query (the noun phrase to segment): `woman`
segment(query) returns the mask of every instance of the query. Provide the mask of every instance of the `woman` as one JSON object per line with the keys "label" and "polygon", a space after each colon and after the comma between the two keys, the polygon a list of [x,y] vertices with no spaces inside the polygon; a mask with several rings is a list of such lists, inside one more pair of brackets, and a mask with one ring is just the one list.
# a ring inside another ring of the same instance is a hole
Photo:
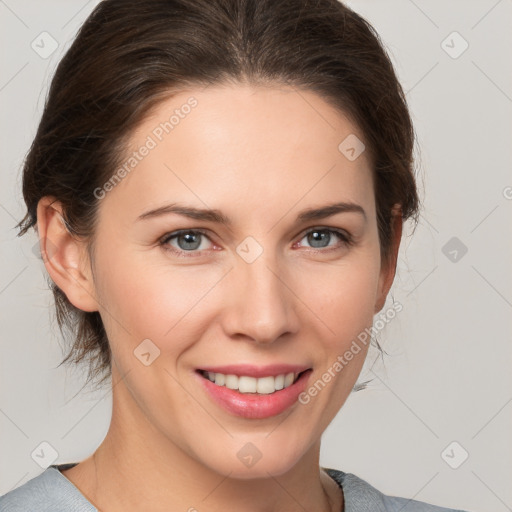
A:
{"label": "woman", "polygon": [[324,0],[310,6],[306,1],[188,0],[104,0],[88,18],[56,71],[36,137],[25,162],[23,188],[27,209],[20,234],[36,226],[55,297],[59,324],[74,331],[74,344],[66,360],[89,360],[91,379],[112,377],[113,410],[110,428],[100,447],[83,462],[50,466],[42,474],[0,498],[2,510],[150,511],[189,510],[310,510],[325,511],[402,510],[441,511],[446,509],[404,498],[388,497],[354,474],[319,466],[320,438],[355,385],[368,350],[367,332],[375,315],[383,310],[394,277],[403,221],[418,214],[418,199],[412,165],[414,134],[403,92],[376,33],[362,18],[335,0]]}

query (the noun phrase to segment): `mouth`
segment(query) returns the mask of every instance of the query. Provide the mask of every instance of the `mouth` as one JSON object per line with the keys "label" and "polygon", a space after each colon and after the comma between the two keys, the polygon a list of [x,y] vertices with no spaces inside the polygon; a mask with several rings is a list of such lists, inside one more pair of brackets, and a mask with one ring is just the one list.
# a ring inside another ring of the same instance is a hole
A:
{"label": "mouth", "polygon": [[278,365],[266,367],[258,367],[243,365],[237,365],[195,370],[195,375],[200,386],[211,400],[222,409],[232,415],[249,419],[264,419],[279,415],[290,409],[298,408],[298,397],[307,386],[313,370],[304,366]]}
{"label": "mouth", "polygon": [[297,382],[305,372],[310,370],[309,368],[299,372],[290,372],[257,377],[246,375],[238,375],[230,373],[223,373],[204,370],[200,369],[196,371],[204,378],[220,387],[224,387],[243,394],[261,395],[262,394],[272,394],[288,388]]}

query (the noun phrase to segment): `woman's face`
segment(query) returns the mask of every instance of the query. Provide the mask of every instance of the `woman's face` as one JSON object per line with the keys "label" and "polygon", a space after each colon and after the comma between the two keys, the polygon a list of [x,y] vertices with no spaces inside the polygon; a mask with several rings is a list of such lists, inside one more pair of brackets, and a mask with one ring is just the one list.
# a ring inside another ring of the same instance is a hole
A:
{"label": "woman's face", "polygon": [[[96,193],[101,197],[94,263],[94,291],[112,348],[114,384],[114,396],[119,406],[114,407],[114,420],[132,430],[147,428],[158,438],[170,442],[195,461],[215,471],[241,479],[282,474],[309,455],[355,385],[368,348],[364,344],[349,362],[336,364],[361,332],[372,325],[373,315],[381,308],[390,284],[390,272],[381,266],[372,177],[360,130],[316,94],[287,87],[264,88],[239,85],[191,89],[161,103],[131,136],[131,151],[119,179]],[[254,375],[273,376],[307,370],[291,388],[270,392],[290,382],[281,377],[256,381]],[[256,395],[228,389],[226,381],[249,392],[255,384],[262,392]],[[215,384],[198,372],[205,369],[219,369]],[[341,206],[313,216],[312,211],[337,204]],[[168,207],[168,213],[151,214],[147,212]],[[222,377],[227,374],[246,378]]]}

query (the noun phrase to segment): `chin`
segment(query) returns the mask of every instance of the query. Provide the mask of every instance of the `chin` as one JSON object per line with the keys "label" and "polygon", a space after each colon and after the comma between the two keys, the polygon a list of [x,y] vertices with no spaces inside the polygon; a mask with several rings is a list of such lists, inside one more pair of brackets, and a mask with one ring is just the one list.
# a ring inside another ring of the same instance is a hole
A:
{"label": "chin", "polygon": [[265,442],[236,442],[236,447],[232,448],[224,446],[219,446],[220,450],[211,450],[207,461],[203,458],[205,454],[201,454],[202,463],[219,474],[227,475],[234,479],[246,480],[260,478],[268,478],[272,476],[280,476],[290,471],[295,466],[305,454],[297,451],[297,445],[283,451],[283,444],[273,443],[268,440]]}

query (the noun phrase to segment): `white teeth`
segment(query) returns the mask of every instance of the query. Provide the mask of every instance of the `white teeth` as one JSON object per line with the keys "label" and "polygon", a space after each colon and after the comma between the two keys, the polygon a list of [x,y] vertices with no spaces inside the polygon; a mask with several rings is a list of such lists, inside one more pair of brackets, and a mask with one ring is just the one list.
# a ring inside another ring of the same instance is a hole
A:
{"label": "white teeth", "polygon": [[288,373],[290,374],[286,374],[284,381],[284,386],[285,388],[289,386],[293,383],[294,379],[294,374],[292,373]]}
{"label": "white teeth", "polygon": [[279,375],[275,377],[275,380],[274,385],[276,390],[280,390],[284,388],[285,375]]}
{"label": "white teeth", "polygon": [[255,393],[257,389],[257,379],[253,377],[244,376],[240,376],[238,380],[238,388],[239,392],[244,393]]}
{"label": "white teeth", "polygon": [[257,379],[257,393],[264,394],[268,394],[272,393],[276,390],[275,385],[275,378],[271,376],[267,377]]}
{"label": "white teeth", "polygon": [[238,377],[234,375],[226,375],[225,378],[225,386],[230,389],[237,390],[238,388]]}
{"label": "white teeth", "polygon": [[237,390],[241,393],[247,393],[270,394],[274,392],[288,387],[294,383],[299,374],[291,372],[287,374],[282,374],[275,376],[269,376],[260,378],[256,378],[248,376],[225,375],[220,373],[208,372],[203,372],[204,376],[217,385],[226,387],[230,389]]}

